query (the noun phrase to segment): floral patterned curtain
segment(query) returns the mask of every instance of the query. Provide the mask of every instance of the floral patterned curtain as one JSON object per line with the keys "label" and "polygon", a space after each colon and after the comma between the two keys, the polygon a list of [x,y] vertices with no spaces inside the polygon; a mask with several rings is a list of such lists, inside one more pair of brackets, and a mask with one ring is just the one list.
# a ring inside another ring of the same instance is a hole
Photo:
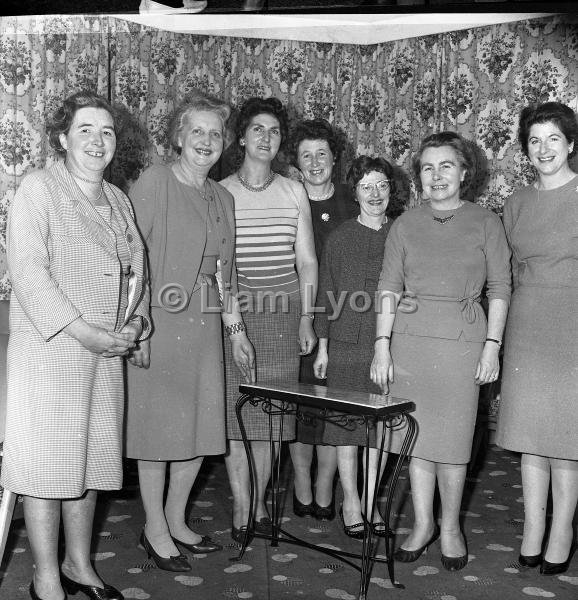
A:
{"label": "floral patterned curtain", "polygon": [[[6,209],[23,174],[52,160],[43,131],[46,116],[62,98],[82,87],[92,88],[123,107],[124,120],[111,176],[122,187],[146,165],[171,156],[164,134],[168,115],[183,96],[195,87],[222,97],[235,106],[252,95],[274,95],[286,103],[293,118],[323,116],[343,130],[349,145],[337,170],[340,175],[355,154],[381,155],[394,161],[407,184],[412,154],[426,134],[446,129],[456,130],[476,144],[481,174],[474,200],[499,213],[505,197],[534,176],[516,141],[517,117],[522,106],[534,101],[559,100],[578,110],[578,18],[567,15],[470,29],[379,44],[357,46],[340,44],[192,35],[162,31],[106,16],[3,19],[0,23],[0,228],[5,226]],[[223,175],[232,168],[232,159],[226,156],[220,171]],[[0,296],[8,292],[6,276],[0,283]],[[419,202],[419,193],[411,186],[411,203]]]}

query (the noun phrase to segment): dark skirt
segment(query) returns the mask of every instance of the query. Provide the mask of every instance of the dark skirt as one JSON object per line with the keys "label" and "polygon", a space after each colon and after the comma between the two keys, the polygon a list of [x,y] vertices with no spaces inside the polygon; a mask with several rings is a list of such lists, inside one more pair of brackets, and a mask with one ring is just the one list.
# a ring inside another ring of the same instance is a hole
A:
{"label": "dark skirt", "polygon": [[[305,420],[298,420],[296,424],[296,441],[306,444],[319,445],[323,444],[324,421],[320,418],[312,418],[321,414],[322,410],[312,407],[303,407],[303,410],[312,417]],[[299,382],[317,385],[326,386],[326,379],[319,379],[314,376],[313,365],[318,351],[314,350],[311,354],[307,355],[301,357]]]}
{"label": "dark skirt", "polygon": [[[297,382],[299,374],[299,341],[298,334],[300,314],[300,303],[298,295],[290,299],[288,311],[279,310],[275,312],[265,311],[243,313],[248,336],[255,349],[256,361],[256,381],[275,380]],[[239,371],[233,361],[230,341],[225,339],[225,368],[227,419],[227,439],[242,440],[235,410],[235,405],[240,395],[239,385],[244,382]],[[269,440],[269,417],[262,409],[260,404],[254,408],[248,401],[243,408],[243,421],[248,440]],[[295,415],[285,415],[283,419],[283,440],[293,440],[295,436]],[[279,416],[273,416],[272,421],[274,438],[277,439],[281,420]]]}
{"label": "dark skirt", "polygon": [[[329,359],[327,371],[327,386],[358,391],[381,394],[381,389],[370,380],[370,368],[373,357],[373,337],[370,337],[370,343],[348,343],[331,339],[328,344]],[[345,446],[365,446],[367,441],[365,424],[361,423],[350,422],[346,428],[330,421],[325,423],[323,442],[328,445]],[[370,430],[370,445],[375,447],[375,428],[372,423]],[[332,412],[334,418],[342,414],[340,413]]]}

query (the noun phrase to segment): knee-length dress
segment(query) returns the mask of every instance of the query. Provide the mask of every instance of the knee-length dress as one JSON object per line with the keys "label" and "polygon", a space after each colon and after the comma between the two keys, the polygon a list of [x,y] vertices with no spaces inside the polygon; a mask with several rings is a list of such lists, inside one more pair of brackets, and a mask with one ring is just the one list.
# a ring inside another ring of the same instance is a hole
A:
{"label": "knee-length dress", "polygon": [[[63,163],[58,162],[48,169],[30,174],[23,181],[10,206],[8,228],[8,265],[13,287],[10,305],[10,336],[8,350],[7,420],[1,483],[8,489],[23,495],[45,498],[78,498],[88,489],[103,490],[119,489],[122,484],[122,427],[124,411],[123,358],[107,358],[90,351],[62,330],[80,316],[89,324],[108,330],[120,331],[129,318],[137,314],[144,318],[146,336],[150,330],[148,311],[148,288],[144,274],[144,247],[132,217],[129,201],[120,190],[104,182],[103,189],[111,207],[94,207],[83,194]],[[129,297],[129,277],[133,291]]]}
{"label": "knee-length dress", "polygon": [[[243,316],[249,338],[255,349],[257,382],[271,380],[297,381],[299,374],[299,344],[300,294],[294,246],[302,208],[307,201],[303,185],[277,174],[272,184],[263,191],[253,192],[242,186],[235,173],[220,183],[233,194],[235,201],[236,241],[236,260],[239,295],[245,306]],[[244,382],[232,359],[230,343],[225,341],[225,367],[227,406],[227,438],[235,440],[242,439],[235,411],[235,404],[239,396],[239,385]],[[247,403],[242,416],[249,440],[269,440],[269,417],[262,410]],[[295,417],[285,416],[283,422],[283,440],[291,440],[295,436]],[[276,437],[280,426],[280,417],[273,417],[273,432]],[[271,304],[270,297],[276,298]]]}
{"label": "knee-length dress", "polygon": [[[316,316],[318,336],[328,338],[327,386],[381,394],[381,389],[370,380],[370,368],[373,356],[376,320],[374,299],[383,260],[385,243],[392,221],[385,222],[379,230],[374,230],[360,223],[355,219],[350,219],[337,228],[328,238],[321,261],[319,282],[318,305],[323,311]],[[323,427],[322,443],[330,445],[366,445],[365,424],[351,423],[346,429],[328,420]],[[343,301],[343,307],[338,316],[333,314],[334,309],[329,299],[329,293]],[[369,443],[374,444],[375,434],[372,430]]]}
{"label": "knee-length dress", "polygon": [[[394,368],[394,381],[390,386],[391,395],[415,401],[418,434],[409,455],[436,462],[456,464],[469,463],[479,391],[473,380],[485,338],[487,326],[486,317],[479,301],[485,282],[487,287],[487,297],[508,300],[510,293],[510,254],[502,224],[494,213],[470,202],[466,202],[454,211],[435,211],[426,203],[405,213],[393,224],[386,243],[383,266],[379,284],[381,290],[415,295],[414,310],[397,309],[391,337],[391,352]],[[392,450],[399,449],[405,429],[393,431]],[[443,219],[451,214],[451,218],[441,222],[434,220],[434,216]]]}
{"label": "knee-length dress", "polygon": [[509,450],[562,459],[578,461],[578,177],[574,177],[570,182],[553,190],[538,190],[532,184],[515,193],[504,204],[504,224],[513,255],[512,259],[514,287],[506,328],[500,405],[496,443]]}
{"label": "knee-length dress", "polygon": [[[128,365],[127,380],[126,456],[143,460],[186,460],[198,456],[222,454],[225,450],[224,367],[219,296],[216,280],[217,260],[230,265],[233,260],[234,235],[231,196],[215,182],[207,180],[204,197],[194,188],[179,181],[169,166],[155,166],[144,172],[130,191],[137,219],[147,248],[152,281],[151,308],[153,331],[150,341],[150,369],[138,369]],[[179,306],[181,298],[187,300]]]}

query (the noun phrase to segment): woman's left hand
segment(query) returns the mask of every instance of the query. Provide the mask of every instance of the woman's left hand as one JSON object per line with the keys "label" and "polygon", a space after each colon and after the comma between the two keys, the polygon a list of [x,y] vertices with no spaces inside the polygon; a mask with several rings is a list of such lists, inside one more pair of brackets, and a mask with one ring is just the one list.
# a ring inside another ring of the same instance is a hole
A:
{"label": "woman's left hand", "polygon": [[498,379],[500,367],[499,362],[499,351],[500,347],[496,344],[486,342],[482,351],[475,373],[475,382],[477,385],[481,385],[493,382]]}
{"label": "woman's left hand", "polygon": [[305,316],[300,317],[299,332],[299,337],[300,355],[308,355],[313,351],[317,342],[317,337],[313,328],[313,320]]}
{"label": "woman's left hand", "polygon": [[246,383],[255,383],[256,379],[255,362],[255,355],[253,346],[245,334],[236,334],[229,337],[231,342],[233,359],[237,367],[245,379]]}

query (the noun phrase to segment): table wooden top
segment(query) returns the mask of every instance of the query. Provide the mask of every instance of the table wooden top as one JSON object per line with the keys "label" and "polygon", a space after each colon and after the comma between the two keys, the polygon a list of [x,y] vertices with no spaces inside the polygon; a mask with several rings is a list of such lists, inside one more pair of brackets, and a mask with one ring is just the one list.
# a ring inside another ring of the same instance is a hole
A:
{"label": "table wooden top", "polygon": [[382,394],[378,394],[321,386],[310,384],[281,381],[266,381],[255,384],[243,384],[239,385],[239,391],[250,396],[279,400],[299,405],[305,405],[318,408],[325,408],[342,412],[377,417],[387,417],[392,415],[408,413],[415,410],[415,404],[411,401]]}

